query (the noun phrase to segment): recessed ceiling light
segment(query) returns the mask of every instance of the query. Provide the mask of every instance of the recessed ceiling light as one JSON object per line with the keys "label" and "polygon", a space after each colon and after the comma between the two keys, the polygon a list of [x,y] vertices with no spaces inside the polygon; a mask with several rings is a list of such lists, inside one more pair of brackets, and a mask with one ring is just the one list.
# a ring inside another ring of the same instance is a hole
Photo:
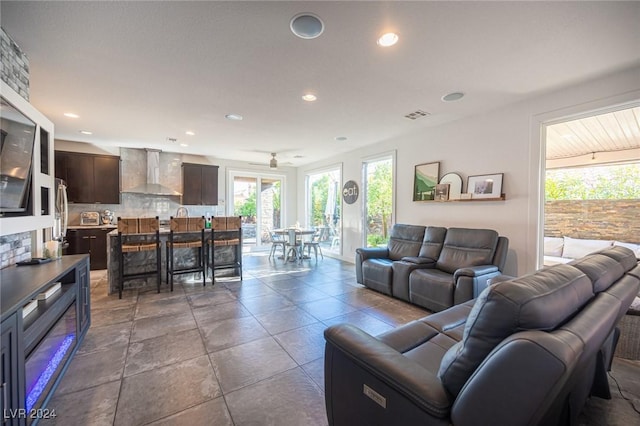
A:
{"label": "recessed ceiling light", "polygon": [[333,138],[337,141],[346,141],[347,139],[347,137],[343,136],[340,136]]}
{"label": "recessed ceiling light", "polygon": [[192,131],[186,131],[185,134],[190,136],[194,136],[196,134]]}
{"label": "recessed ceiling light", "polygon": [[314,95],[310,93],[303,95],[302,98],[303,100],[308,102],[312,102],[317,100],[317,97]]}
{"label": "recessed ceiling light", "polygon": [[321,19],[313,13],[302,13],[293,17],[290,22],[290,29],[296,36],[305,39],[313,39],[321,35],[324,29],[324,25]]}
{"label": "recessed ceiling light", "polygon": [[189,145],[185,143],[180,143],[180,146],[183,147],[188,147]]}
{"label": "recessed ceiling light", "polygon": [[399,38],[399,37],[396,33],[390,32],[384,34],[378,38],[377,43],[379,46],[384,47],[389,47],[394,45],[398,42]]}
{"label": "recessed ceiling light", "polygon": [[86,135],[91,135],[94,133],[90,132],[92,131],[80,130],[80,133]]}
{"label": "recessed ceiling light", "polygon": [[238,121],[243,120],[243,116],[238,114],[226,114],[225,117],[226,118],[230,120],[234,120]]}
{"label": "recessed ceiling light", "polygon": [[456,101],[464,97],[464,93],[460,92],[453,92],[441,97],[442,101],[449,102]]}
{"label": "recessed ceiling light", "polygon": [[79,115],[75,114],[76,113],[67,112],[63,114],[65,115],[64,116],[71,118],[79,118]]}

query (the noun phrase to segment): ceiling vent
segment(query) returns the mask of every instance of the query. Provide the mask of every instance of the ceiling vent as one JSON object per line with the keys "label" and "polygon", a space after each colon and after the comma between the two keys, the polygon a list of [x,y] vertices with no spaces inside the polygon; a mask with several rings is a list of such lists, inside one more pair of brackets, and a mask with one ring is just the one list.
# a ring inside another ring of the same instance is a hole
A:
{"label": "ceiling vent", "polygon": [[422,110],[417,110],[408,114],[404,115],[404,117],[411,120],[415,120],[423,117],[431,115],[431,114]]}

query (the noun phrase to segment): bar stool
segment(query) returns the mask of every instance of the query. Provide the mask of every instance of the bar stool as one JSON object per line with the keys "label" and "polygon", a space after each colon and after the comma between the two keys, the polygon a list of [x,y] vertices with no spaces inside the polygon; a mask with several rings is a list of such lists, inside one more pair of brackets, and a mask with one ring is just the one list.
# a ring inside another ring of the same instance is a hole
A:
{"label": "bar stool", "polygon": [[[157,280],[157,291],[160,292],[161,278],[161,258],[159,228],[159,218],[124,218],[118,217],[117,221],[118,231],[118,245],[117,249],[119,262],[118,287],[119,298],[121,299],[125,280],[148,277],[155,275]],[[128,261],[128,266],[144,264],[147,262],[141,262],[139,255],[133,262],[127,254],[145,252],[153,252],[155,249],[155,269],[151,270],[146,269],[138,272],[125,273],[125,261]]]}
{"label": "bar stool", "polygon": [[[202,274],[203,286],[206,286],[206,273],[205,228],[205,219],[203,215],[202,217],[170,217],[170,230],[168,240],[166,244],[166,271],[167,281],[170,286],[170,290],[173,291],[174,276],[177,275],[197,272]],[[197,256],[194,262],[190,265],[176,268],[175,263],[175,249],[197,249]]]}
{"label": "bar stool", "polygon": [[[232,268],[236,270],[241,280],[243,279],[242,264],[242,225],[241,216],[232,216],[230,217],[220,216],[218,217],[213,217],[211,221],[211,233],[208,242],[209,249],[211,253],[209,266],[212,272],[212,280],[215,284],[215,270],[220,269],[228,269]],[[216,262],[216,250],[222,247],[228,246],[233,246],[232,251],[235,251],[233,259],[221,262]]]}

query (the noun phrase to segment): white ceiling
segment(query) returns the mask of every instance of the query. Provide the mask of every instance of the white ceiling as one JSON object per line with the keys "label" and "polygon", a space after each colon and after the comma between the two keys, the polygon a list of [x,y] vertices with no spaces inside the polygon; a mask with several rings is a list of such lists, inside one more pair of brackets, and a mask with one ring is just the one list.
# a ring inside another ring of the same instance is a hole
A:
{"label": "white ceiling", "polygon": [[[296,166],[485,111],[640,64],[640,2],[229,2],[17,2],[1,1],[1,25],[30,58],[32,104],[56,123],[56,139],[132,147],[144,147],[253,162],[269,162],[269,152],[278,152],[279,160]],[[326,31],[317,39],[305,40],[295,37],[289,29],[290,18],[301,12],[313,12],[323,19]],[[384,49],[376,45],[376,38],[386,30],[395,30],[401,38],[396,46]],[[439,98],[455,90],[467,94],[458,102],[444,103]],[[403,116],[420,108],[432,115],[411,121]],[[305,103],[300,96],[309,90],[318,96],[316,103]],[[242,114],[245,120],[236,122],[224,119],[226,113]],[[64,118],[63,112],[76,112],[80,119]],[[91,130],[92,136],[81,135],[78,130]],[[339,135],[349,138],[344,143],[335,140]],[[184,135],[190,129],[196,136]]]}

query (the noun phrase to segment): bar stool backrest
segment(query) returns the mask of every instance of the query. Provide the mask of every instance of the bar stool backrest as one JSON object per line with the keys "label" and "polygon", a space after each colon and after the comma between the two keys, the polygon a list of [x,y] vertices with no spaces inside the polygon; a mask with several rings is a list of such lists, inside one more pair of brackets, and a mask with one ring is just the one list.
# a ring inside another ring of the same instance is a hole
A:
{"label": "bar stool backrest", "polygon": [[118,218],[118,232],[122,234],[150,234],[154,233],[159,230],[159,217],[153,218]]}
{"label": "bar stool backrest", "polygon": [[171,217],[170,222],[170,230],[173,232],[189,232],[200,231],[204,229],[206,222],[204,217]]}

